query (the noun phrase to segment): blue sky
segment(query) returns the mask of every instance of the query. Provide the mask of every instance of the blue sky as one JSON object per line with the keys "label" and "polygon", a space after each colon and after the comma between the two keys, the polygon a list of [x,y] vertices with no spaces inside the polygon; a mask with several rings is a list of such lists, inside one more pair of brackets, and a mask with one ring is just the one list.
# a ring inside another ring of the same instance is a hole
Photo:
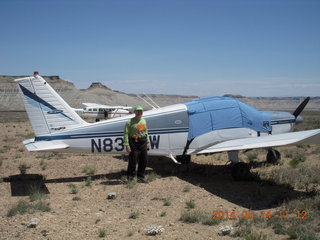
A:
{"label": "blue sky", "polygon": [[78,88],[88,88],[91,82],[98,81],[113,89],[131,93],[161,93],[206,96],[217,96],[229,93],[250,96],[320,96],[320,0],[314,0],[156,0],[0,0],[0,75],[28,75],[38,70],[42,75],[58,75],[64,79],[75,83]]}

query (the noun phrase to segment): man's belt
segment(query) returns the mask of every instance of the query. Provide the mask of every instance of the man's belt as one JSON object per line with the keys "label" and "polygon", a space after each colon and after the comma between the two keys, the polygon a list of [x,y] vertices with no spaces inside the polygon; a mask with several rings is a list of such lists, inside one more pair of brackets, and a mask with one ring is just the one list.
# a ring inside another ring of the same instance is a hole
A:
{"label": "man's belt", "polygon": [[138,137],[139,136],[135,136],[130,138],[135,142],[145,141],[147,138],[146,136]]}

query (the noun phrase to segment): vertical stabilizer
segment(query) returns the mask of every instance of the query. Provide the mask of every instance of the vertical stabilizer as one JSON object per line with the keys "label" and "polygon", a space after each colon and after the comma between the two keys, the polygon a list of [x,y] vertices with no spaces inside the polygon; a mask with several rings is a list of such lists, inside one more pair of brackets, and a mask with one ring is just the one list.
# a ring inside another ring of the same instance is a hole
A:
{"label": "vertical stabilizer", "polygon": [[36,136],[40,136],[50,134],[59,131],[76,127],[87,124],[57,93],[41,76],[36,74],[32,77],[28,77],[14,80],[18,83],[19,91],[23,99],[28,116],[31,123]]}

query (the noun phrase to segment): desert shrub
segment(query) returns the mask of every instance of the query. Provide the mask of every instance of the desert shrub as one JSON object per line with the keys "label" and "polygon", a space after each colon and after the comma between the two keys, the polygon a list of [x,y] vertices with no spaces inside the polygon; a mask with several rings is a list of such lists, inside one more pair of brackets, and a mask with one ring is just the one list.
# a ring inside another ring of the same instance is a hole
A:
{"label": "desert shrub", "polygon": [[107,233],[105,229],[99,229],[98,233],[98,237],[101,238],[102,238],[106,237]]}
{"label": "desert shrub", "polygon": [[257,159],[258,155],[256,152],[250,151],[251,152],[247,152],[246,155],[246,156],[250,163],[251,162],[252,162]]}
{"label": "desert shrub", "polygon": [[289,151],[289,149],[285,149],[283,152],[285,157],[288,158],[292,158],[294,154],[294,151],[290,149]]}
{"label": "desert shrub", "polygon": [[168,214],[164,211],[160,213],[160,217],[164,217]]}
{"label": "desert shrub", "polygon": [[190,192],[191,188],[191,186],[190,185],[186,185],[183,189],[183,192]]}
{"label": "desert shrub", "polygon": [[21,214],[21,215],[25,214],[30,211],[31,207],[31,205],[26,201],[22,200],[18,202],[17,205],[10,209],[7,214],[7,217],[11,217],[17,215],[17,214]]}
{"label": "desert shrub", "polygon": [[272,228],[273,228],[275,234],[278,234],[285,235],[286,233],[285,225],[284,225],[283,221],[278,221],[280,222],[275,223]]}
{"label": "desert shrub", "polygon": [[191,201],[187,201],[186,204],[187,209],[190,209],[188,210],[195,208],[195,204],[194,200],[189,200]]}
{"label": "desert shrub", "polygon": [[216,225],[222,222],[224,220],[220,219],[213,219],[211,218],[212,216],[208,214],[198,210],[193,210],[191,211],[186,211],[182,212],[179,220],[183,222],[184,223],[201,223],[204,225]]}
{"label": "desert shrub", "polygon": [[180,221],[182,221],[184,223],[197,223],[201,222],[204,218],[207,218],[207,216],[203,213],[199,211],[186,211],[188,212],[184,212],[181,214]]}
{"label": "desert shrub", "polygon": [[170,206],[171,205],[171,201],[167,199],[164,199],[163,202],[163,206]]}
{"label": "desert shrub", "polygon": [[260,233],[252,232],[250,233],[246,236],[243,238],[246,240],[266,240],[267,238],[267,236],[261,232]]}
{"label": "desert shrub", "polygon": [[290,239],[308,240],[315,240],[319,239],[316,235],[316,234],[313,230],[308,228],[308,230],[305,226],[301,225],[293,225],[289,227],[288,228],[286,232]]}
{"label": "desert shrub", "polygon": [[31,202],[41,200],[47,197],[47,196],[44,192],[40,190],[38,186],[32,186],[30,189],[29,197]]}
{"label": "desert shrub", "polygon": [[298,153],[297,153],[293,155],[291,161],[289,162],[290,166],[295,168],[295,166],[296,168],[298,164],[305,161],[306,160],[306,156],[302,154]]}
{"label": "desert shrub", "polygon": [[275,169],[274,169],[264,176],[262,177],[279,184],[290,186],[293,188],[297,188],[301,189],[305,188],[306,191],[309,191],[312,186],[313,185],[320,182],[320,167],[318,166],[313,166],[311,167],[307,165],[303,164],[299,164],[298,166],[294,168],[290,167]]}
{"label": "desert shrub", "polygon": [[89,176],[90,176],[94,175],[96,170],[95,169],[95,168],[89,165],[87,165],[83,167],[82,172],[83,173],[84,173]]}
{"label": "desert shrub", "polygon": [[128,180],[126,184],[126,188],[131,189],[137,184],[137,180],[135,179],[131,179],[133,180]]}
{"label": "desert shrub", "polygon": [[150,172],[150,173],[146,175],[146,180],[147,182],[151,182],[161,177],[159,176],[161,175],[159,175],[154,172]]}
{"label": "desert shrub", "polygon": [[247,219],[241,218],[236,222],[236,229],[232,235],[230,236],[235,237],[239,237],[243,238],[252,233],[252,226],[254,222],[252,221],[248,221]]}
{"label": "desert shrub", "polygon": [[73,194],[77,194],[78,192],[78,188],[75,184],[71,184],[69,185],[70,189],[70,193]]}
{"label": "desert shrub", "polygon": [[[319,212],[320,206],[320,195],[315,195],[317,196],[303,198],[297,199],[284,203],[283,209],[287,209],[292,212],[300,211],[300,212],[304,211],[308,211],[309,214],[316,214],[318,210]],[[308,216],[311,217],[312,219],[312,216]]]}
{"label": "desert shrub", "polygon": [[85,182],[85,186],[91,186],[92,182],[92,178],[91,177],[87,177],[85,181],[83,182]]}
{"label": "desert shrub", "polygon": [[29,169],[30,169],[30,165],[29,167],[26,163],[20,163],[18,166],[18,168],[21,174],[25,174],[28,168]]}
{"label": "desert shrub", "polygon": [[13,207],[8,211],[7,216],[10,217],[20,214],[22,215],[28,213],[32,213],[36,211],[38,211],[47,212],[51,210],[48,203],[41,201],[40,201],[35,204],[34,205],[27,202],[27,201],[22,200],[18,202],[16,206]]}
{"label": "desert shrub", "polygon": [[131,212],[129,216],[129,219],[137,219],[139,217],[140,213],[138,212]]}
{"label": "desert shrub", "polygon": [[202,222],[203,225],[210,225],[208,226],[216,225],[220,224],[223,220],[224,219],[213,219],[210,217],[206,217],[206,218],[204,217],[201,222]]}
{"label": "desert shrub", "polygon": [[47,165],[44,160],[43,158],[40,162],[40,166],[42,170],[46,170]]}
{"label": "desert shrub", "polygon": [[49,206],[49,203],[47,203],[42,201],[38,201],[33,207],[33,209],[37,211],[48,212],[51,210]]}
{"label": "desert shrub", "polygon": [[128,237],[130,237],[134,235],[134,232],[133,231],[129,231],[127,234]]}

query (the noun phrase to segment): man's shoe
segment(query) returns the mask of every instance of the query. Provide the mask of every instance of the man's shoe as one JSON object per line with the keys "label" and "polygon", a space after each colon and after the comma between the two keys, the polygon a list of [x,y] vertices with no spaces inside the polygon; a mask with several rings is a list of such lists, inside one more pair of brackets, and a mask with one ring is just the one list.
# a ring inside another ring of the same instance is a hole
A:
{"label": "man's shoe", "polygon": [[134,179],[134,176],[127,176],[127,181],[129,182],[134,181],[135,177]]}
{"label": "man's shoe", "polygon": [[148,183],[148,182],[145,178],[139,177],[138,180],[139,183]]}

